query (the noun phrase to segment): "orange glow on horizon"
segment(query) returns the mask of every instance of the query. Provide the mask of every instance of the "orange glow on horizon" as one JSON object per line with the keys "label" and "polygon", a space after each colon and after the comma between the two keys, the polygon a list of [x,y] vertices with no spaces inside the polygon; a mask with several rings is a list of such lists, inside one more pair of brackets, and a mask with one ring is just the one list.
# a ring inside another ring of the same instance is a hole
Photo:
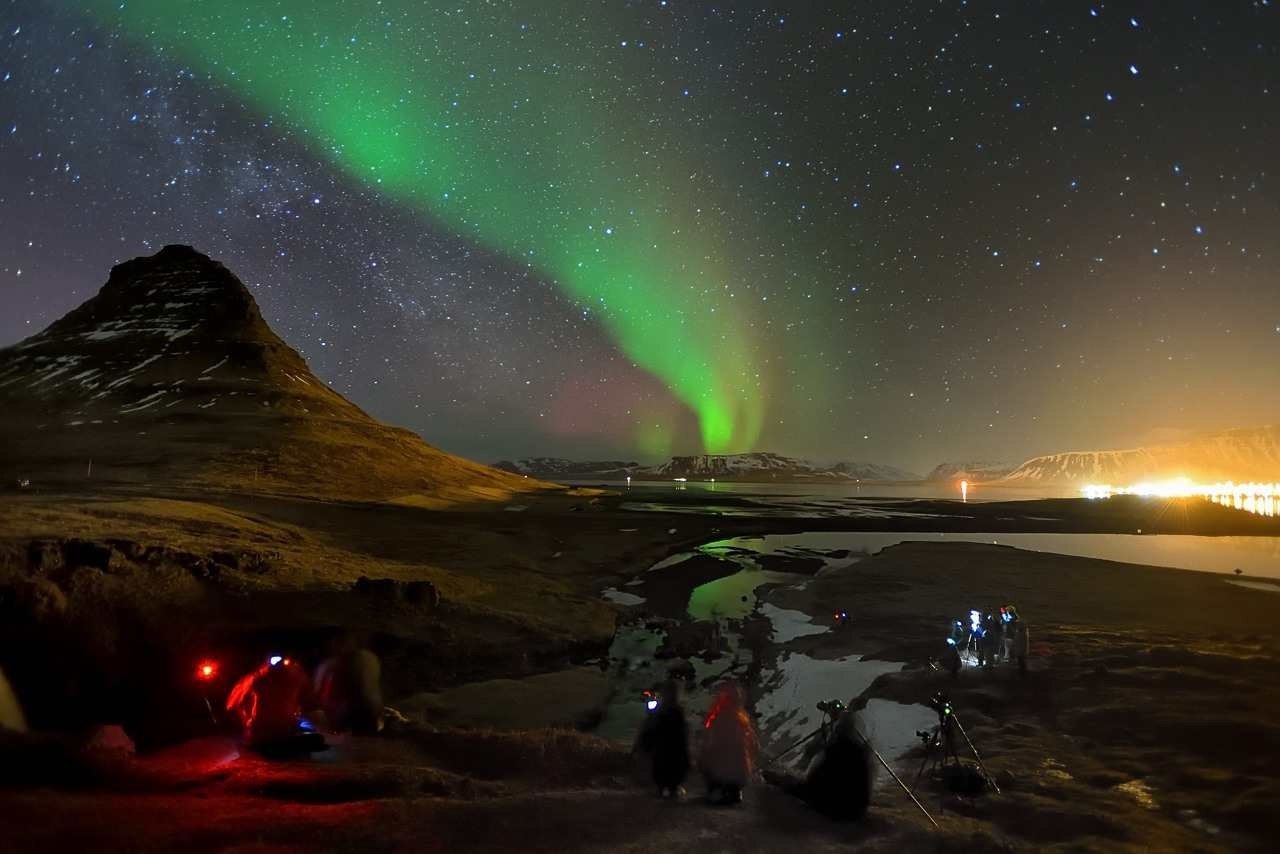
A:
{"label": "orange glow on horizon", "polygon": [[1114,495],[1136,495],[1145,497],[1178,498],[1201,497],[1223,506],[1269,517],[1280,515],[1280,483],[1237,483],[1230,481],[1208,484],[1197,484],[1185,476],[1164,481],[1144,482],[1125,487],[1115,487],[1104,484],[1088,484],[1080,489],[1085,498],[1096,499],[1108,498]]}

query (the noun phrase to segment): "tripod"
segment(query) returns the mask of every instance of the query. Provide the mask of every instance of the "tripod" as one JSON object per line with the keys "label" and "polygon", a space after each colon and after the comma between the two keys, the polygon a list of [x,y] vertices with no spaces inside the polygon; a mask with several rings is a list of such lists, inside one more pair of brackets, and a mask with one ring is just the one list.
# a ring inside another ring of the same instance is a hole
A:
{"label": "tripod", "polygon": [[948,767],[958,769],[963,767],[956,744],[955,734],[959,733],[972,754],[987,783],[996,794],[1002,794],[998,784],[986,768],[979,753],[956,715],[946,695],[939,693],[930,699],[930,705],[939,715],[939,724],[932,731],[916,731],[926,750],[911,790],[915,790],[926,769],[931,766],[934,774],[941,770],[944,776]]}
{"label": "tripod", "polygon": [[939,713],[939,724],[929,731],[917,731],[916,735],[921,738],[925,753],[911,788],[915,790],[927,768],[934,774],[949,764],[959,768],[961,762],[955,741],[954,715]]}
{"label": "tripod", "polygon": [[[795,742],[771,758],[776,761],[796,748],[821,736],[823,740],[818,743],[825,745],[842,714],[850,714],[849,710],[839,701],[825,701],[819,703],[818,707],[824,714],[824,718],[818,729]],[[897,784],[930,822],[936,830],[940,826],[915,796],[912,790],[906,786],[892,767],[874,747],[864,734],[855,727],[852,732],[858,739],[879,761]]]}

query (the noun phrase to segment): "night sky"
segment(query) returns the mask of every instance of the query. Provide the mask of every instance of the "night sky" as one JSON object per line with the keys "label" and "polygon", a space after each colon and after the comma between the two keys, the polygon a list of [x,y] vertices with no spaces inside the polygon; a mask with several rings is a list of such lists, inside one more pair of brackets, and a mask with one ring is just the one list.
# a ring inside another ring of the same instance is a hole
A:
{"label": "night sky", "polygon": [[485,460],[537,454],[653,460],[674,453],[768,450],[823,459],[873,460],[925,470],[942,460],[1019,459],[1037,452],[1129,446],[1192,431],[1275,422],[1280,404],[1280,2],[1266,2],[878,2],[751,4],[650,0],[425,3],[417,0],[127,0],[64,2],[0,0],[0,346],[33,334],[97,291],[114,262],[186,242],[224,262],[249,285],[275,329],[306,356],[316,373],[377,417],[415,429],[438,446]]}

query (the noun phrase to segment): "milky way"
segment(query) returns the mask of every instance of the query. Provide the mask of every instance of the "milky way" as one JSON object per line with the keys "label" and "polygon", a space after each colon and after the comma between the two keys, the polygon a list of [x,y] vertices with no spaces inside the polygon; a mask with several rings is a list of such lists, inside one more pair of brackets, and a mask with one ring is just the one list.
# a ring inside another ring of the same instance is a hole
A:
{"label": "milky way", "polygon": [[948,457],[1008,457],[1274,420],[1280,336],[1280,215],[1274,183],[1279,75],[1276,6],[1266,3],[856,3],[767,7],[668,2],[176,2],[22,3],[0,6],[0,344],[31,334],[94,292],[113,262],[182,241],[223,260],[250,285],[269,319],[334,387],[382,418],[412,427],[442,446],[486,459],[536,453],[654,457],[675,451],[768,449],[819,457],[868,459],[924,467]]}

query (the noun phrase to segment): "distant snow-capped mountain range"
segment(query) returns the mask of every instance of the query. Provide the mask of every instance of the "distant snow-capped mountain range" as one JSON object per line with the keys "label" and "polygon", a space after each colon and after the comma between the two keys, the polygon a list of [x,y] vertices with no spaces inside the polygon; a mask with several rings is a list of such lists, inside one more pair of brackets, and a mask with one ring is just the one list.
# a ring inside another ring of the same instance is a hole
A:
{"label": "distant snow-capped mountain range", "polygon": [[970,462],[951,462],[939,464],[931,471],[926,480],[936,482],[966,480],[972,483],[996,481],[1002,479],[1019,466],[1015,463],[986,461],[972,461]]}
{"label": "distant snow-capped mountain range", "polygon": [[1262,427],[1237,429],[1197,436],[1186,440],[1124,450],[1057,453],[1032,458],[1009,473],[1003,481],[1011,485],[1056,483],[1061,484],[1098,483],[1116,485],[1126,485],[1181,476],[1203,483],[1226,481],[1272,482],[1280,479],[1280,424]]}
{"label": "distant snow-capped mountain range", "polygon": [[864,462],[820,463],[768,452],[717,455],[676,456],[661,464],[646,466],[636,462],[608,461],[577,462],[564,459],[543,457],[495,463],[495,467],[532,477],[555,479],[644,480],[716,480],[751,482],[860,482],[966,481],[1011,486],[1080,486],[1089,482],[1125,486],[1151,480],[1186,477],[1199,482],[1238,481],[1280,481],[1280,425],[1230,430],[1173,442],[1125,450],[1069,452],[1038,456],[1020,464],[989,461],[949,462],[936,466],[926,478],[892,465]]}
{"label": "distant snow-capped mountain range", "polygon": [[579,462],[556,458],[541,457],[494,463],[496,468],[540,478],[623,480],[628,476],[638,480],[670,480],[683,477],[692,480],[718,479],[753,482],[766,481],[919,481],[918,475],[890,465],[845,461],[823,464],[767,452],[741,454],[677,456],[655,466],[643,466],[635,462],[605,461]]}

